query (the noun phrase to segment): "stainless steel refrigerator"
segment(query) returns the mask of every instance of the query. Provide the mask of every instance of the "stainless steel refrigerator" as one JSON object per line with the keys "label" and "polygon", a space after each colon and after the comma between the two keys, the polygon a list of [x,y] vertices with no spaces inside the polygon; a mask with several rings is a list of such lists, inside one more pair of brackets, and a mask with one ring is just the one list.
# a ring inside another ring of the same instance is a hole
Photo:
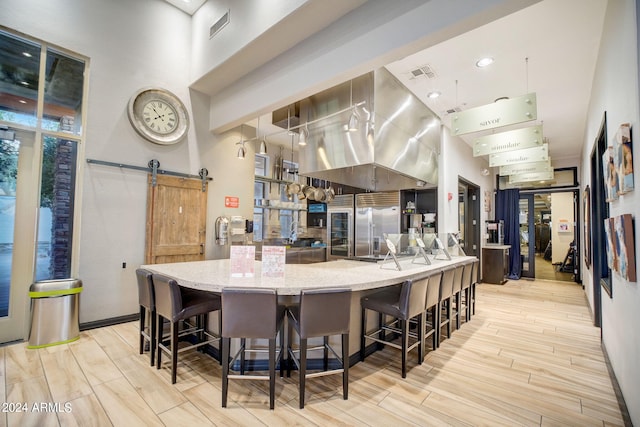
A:
{"label": "stainless steel refrigerator", "polygon": [[400,192],[382,192],[378,193],[364,193],[356,195],[355,208],[355,256],[358,258],[375,260],[384,258],[387,252],[387,246],[383,237],[384,233],[397,235],[400,233],[401,221]]}
{"label": "stainless steel refrigerator", "polygon": [[348,195],[337,195],[332,202],[327,204],[327,230],[328,234],[327,243],[327,257],[329,260],[334,259],[343,259],[353,257],[354,249],[354,227],[353,219],[354,211],[354,196],[350,194]]}

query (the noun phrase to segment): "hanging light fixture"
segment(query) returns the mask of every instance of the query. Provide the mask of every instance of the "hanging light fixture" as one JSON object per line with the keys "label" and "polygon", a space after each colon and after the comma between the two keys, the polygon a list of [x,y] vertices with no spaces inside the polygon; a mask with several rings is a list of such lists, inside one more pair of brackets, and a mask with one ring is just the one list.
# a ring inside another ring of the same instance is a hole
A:
{"label": "hanging light fixture", "polygon": [[356,109],[355,105],[353,103],[353,79],[350,82],[350,104],[352,107],[352,112],[349,118],[347,126],[347,131],[353,132],[358,130],[359,118]]}
{"label": "hanging light fixture", "polygon": [[246,154],[245,143],[243,135],[243,124],[241,124],[241,141],[237,142],[236,145],[240,145],[240,146],[237,153],[237,158],[240,159],[244,159]]}
{"label": "hanging light fixture", "polygon": [[[263,137],[261,140],[259,147],[259,154],[267,154],[266,137],[267,136],[263,136]],[[258,117],[258,123],[256,133],[257,136],[259,132],[259,127],[260,117]]]}

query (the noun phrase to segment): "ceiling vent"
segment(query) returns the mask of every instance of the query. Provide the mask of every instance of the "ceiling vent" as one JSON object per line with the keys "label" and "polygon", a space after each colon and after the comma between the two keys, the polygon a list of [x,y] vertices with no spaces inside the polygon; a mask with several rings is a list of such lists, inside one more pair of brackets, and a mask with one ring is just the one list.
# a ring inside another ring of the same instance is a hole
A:
{"label": "ceiling vent", "polygon": [[452,114],[457,112],[461,112],[462,111],[460,107],[455,107],[453,108],[447,109],[446,112],[448,114]]}
{"label": "ceiling vent", "polygon": [[424,77],[431,79],[435,78],[436,77],[436,73],[435,72],[430,65],[425,65],[420,67],[410,71],[410,72],[413,77],[413,78]]}
{"label": "ceiling vent", "polygon": [[229,23],[230,19],[230,10],[228,10],[223,16],[210,27],[210,36],[209,34],[210,39],[214,36],[220,31]]}

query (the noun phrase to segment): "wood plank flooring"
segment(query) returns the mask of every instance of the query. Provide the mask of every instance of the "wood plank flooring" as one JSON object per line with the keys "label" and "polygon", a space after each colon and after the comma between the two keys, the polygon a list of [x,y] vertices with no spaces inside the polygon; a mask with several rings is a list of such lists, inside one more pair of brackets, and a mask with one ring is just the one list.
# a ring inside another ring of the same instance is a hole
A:
{"label": "wood plank flooring", "polygon": [[[268,410],[267,381],[231,381],[228,408],[221,408],[221,368],[215,360],[194,351],[180,355],[177,384],[171,386],[168,365],[159,370],[149,366],[148,355],[137,354],[137,322],[81,332],[81,340],[70,344],[30,351],[24,343],[0,347],[0,399],[5,406],[0,414],[0,426],[180,426],[231,425],[254,426],[312,425],[397,426],[433,425],[548,426],[605,426],[624,425],[600,345],[599,330],[592,325],[583,290],[576,283],[520,280],[507,282],[504,286],[478,285],[476,315],[444,341],[438,350],[429,352],[421,365],[417,364],[415,352],[410,358],[407,379],[401,379],[399,351],[387,347],[350,368],[349,400],[343,401],[340,375],[308,380],[305,410],[298,409],[297,375],[277,380],[275,411]],[[26,404],[27,412],[19,412],[15,404]],[[358,331],[352,331],[352,339],[358,339]]]}

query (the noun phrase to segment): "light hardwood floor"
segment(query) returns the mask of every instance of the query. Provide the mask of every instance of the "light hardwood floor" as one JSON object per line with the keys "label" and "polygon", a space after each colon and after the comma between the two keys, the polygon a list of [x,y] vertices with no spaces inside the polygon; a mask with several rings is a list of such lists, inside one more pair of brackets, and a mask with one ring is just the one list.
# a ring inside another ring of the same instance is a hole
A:
{"label": "light hardwood floor", "polygon": [[[221,408],[220,365],[207,356],[194,352],[181,354],[177,384],[171,386],[168,366],[159,371],[148,366],[148,355],[139,355],[137,349],[137,326],[136,322],[82,332],[80,340],[75,343],[31,351],[22,344],[0,347],[0,401],[6,405],[27,403],[28,412],[1,413],[0,426],[106,426],[303,425],[344,425],[399,426],[409,425],[600,426],[624,425],[600,345],[599,330],[592,325],[583,290],[575,283],[519,280],[509,282],[503,286],[479,285],[477,292],[477,314],[438,349],[428,353],[422,365],[417,365],[415,353],[410,359],[407,379],[401,379],[399,351],[387,347],[350,368],[349,400],[342,400],[340,375],[308,380],[305,409],[298,410],[297,375],[277,380],[275,411],[268,410],[267,383],[263,381],[231,382],[228,408]],[[39,412],[34,411],[33,405],[42,403],[60,404]],[[352,339],[358,339],[358,331],[352,331]]]}

